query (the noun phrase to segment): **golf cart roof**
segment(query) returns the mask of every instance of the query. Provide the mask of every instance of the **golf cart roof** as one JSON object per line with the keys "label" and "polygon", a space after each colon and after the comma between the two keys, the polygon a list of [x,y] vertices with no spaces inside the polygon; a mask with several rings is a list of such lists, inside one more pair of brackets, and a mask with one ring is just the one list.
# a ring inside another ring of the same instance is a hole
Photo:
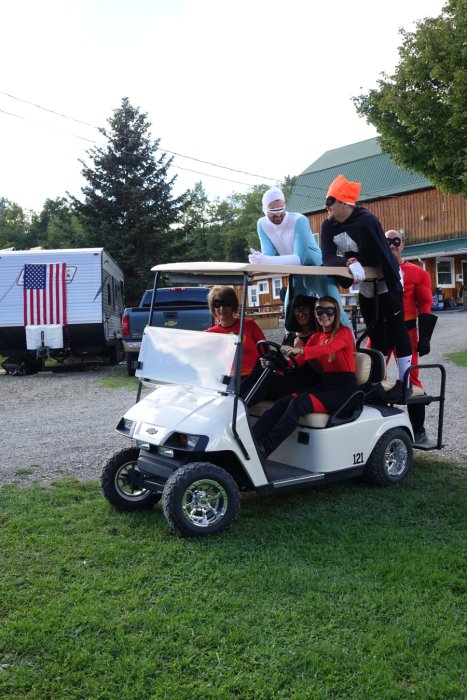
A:
{"label": "golf cart roof", "polygon": [[[329,275],[352,278],[347,268],[334,266],[312,266],[252,264],[237,262],[180,262],[155,265],[151,272],[183,274],[204,275],[242,276],[246,275],[251,278],[263,278],[269,275],[287,276],[292,275]],[[367,267],[365,271],[367,280],[382,277],[379,267]]]}

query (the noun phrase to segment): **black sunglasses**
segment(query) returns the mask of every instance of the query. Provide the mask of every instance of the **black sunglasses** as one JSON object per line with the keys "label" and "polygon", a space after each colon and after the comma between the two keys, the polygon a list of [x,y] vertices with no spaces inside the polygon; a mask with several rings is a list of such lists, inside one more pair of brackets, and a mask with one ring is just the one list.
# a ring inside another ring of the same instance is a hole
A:
{"label": "black sunglasses", "polygon": [[333,307],[323,307],[319,306],[315,308],[315,312],[318,317],[320,317],[326,314],[329,318],[330,317],[334,316],[336,313],[336,309]]}
{"label": "black sunglasses", "polygon": [[337,201],[336,198],[329,196],[331,197],[327,197],[325,201],[325,207],[330,207]]}
{"label": "black sunglasses", "polygon": [[217,299],[213,301],[213,308],[217,308],[217,309],[223,306],[224,307],[230,307],[233,305],[230,303],[226,302],[222,300]]}
{"label": "black sunglasses", "polygon": [[298,316],[298,315],[302,314],[307,316],[311,314],[311,308],[309,307],[299,307],[295,309],[294,310],[294,315]]}
{"label": "black sunglasses", "polygon": [[397,248],[400,247],[401,243],[402,242],[400,237],[396,237],[392,238],[387,238],[388,244],[389,246],[393,245]]}

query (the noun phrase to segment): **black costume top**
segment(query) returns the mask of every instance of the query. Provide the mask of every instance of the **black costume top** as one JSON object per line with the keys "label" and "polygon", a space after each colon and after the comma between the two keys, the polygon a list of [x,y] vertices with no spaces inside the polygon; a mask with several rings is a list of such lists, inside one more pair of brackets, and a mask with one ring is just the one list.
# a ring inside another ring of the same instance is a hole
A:
{"label": "black costume top", "polygon": [[348,219],[341,223],[326,218],[321,227],[321,238],[320,242],[323,258],[323,264],[329,266],[345,266],[347,258],[356,257],[362,266],[381,266],[388,291],[403,292],[398,263],[389,246],[382,227],[377,217],[366,209],[357,205]]}

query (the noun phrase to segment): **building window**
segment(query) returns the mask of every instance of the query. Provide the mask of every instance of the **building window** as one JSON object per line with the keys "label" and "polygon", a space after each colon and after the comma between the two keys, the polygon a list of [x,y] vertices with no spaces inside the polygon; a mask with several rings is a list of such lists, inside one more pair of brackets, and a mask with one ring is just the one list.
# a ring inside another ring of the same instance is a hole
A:
{"label": "building window", "polygon": [[255,307],[259,306],[258,293],[258,285],[251,285],[248,289],[248,294],[249,306],[251,307]]}
{"label": "building window", "polygon": [[267,281],[258,282],[259,294],[267,294],[269,291],[269,285]]}
{"label": "building window", "polygon": [[273,299],[279,299],[280,297],[280,291],[282,286],[282,282],[281,278],[276,278],[272,280],[273,295]]}
{"label": "building window", "polygon": [[454,257],[436,258],[436,271],[437,287],[444,288],[454,288]]}

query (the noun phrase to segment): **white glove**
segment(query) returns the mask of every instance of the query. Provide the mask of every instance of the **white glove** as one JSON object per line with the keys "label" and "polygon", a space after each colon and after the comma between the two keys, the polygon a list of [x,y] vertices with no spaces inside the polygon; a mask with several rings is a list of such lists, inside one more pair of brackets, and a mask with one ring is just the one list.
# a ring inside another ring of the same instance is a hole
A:
{"label": "white glove", "polygon": [[250,248],[249,262],[252,264],[268,264],[275,265],[273,264],[294,265],[300,265],[301,263],[299,256],[297,255],[269,256]]}
{"label": "white glove", "polygon": [[353,277],[355,283],[361,282],[365,280],[365,273],[364,269],[358,260],[357,262],[351,263],[348,268]]}
{"label": "white glove", "polygon": [[269,257],[252,248],[250,248],[250,252],[249,259],[250,264],[265,264],[268,262],[267,258]]}

